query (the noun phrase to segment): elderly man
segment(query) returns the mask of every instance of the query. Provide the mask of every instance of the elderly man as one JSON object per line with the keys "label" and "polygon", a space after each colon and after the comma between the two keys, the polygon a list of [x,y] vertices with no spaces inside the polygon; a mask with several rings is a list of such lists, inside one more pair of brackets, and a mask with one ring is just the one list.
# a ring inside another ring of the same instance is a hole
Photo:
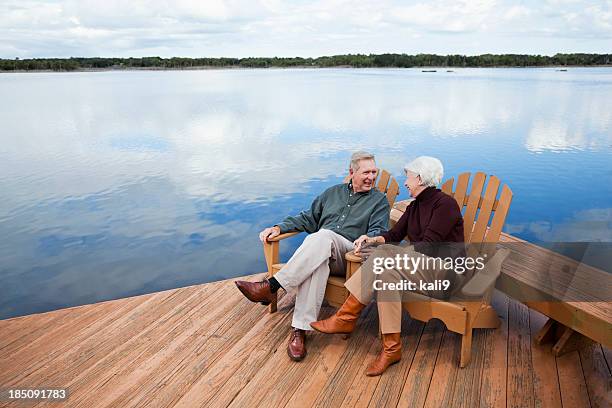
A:
{"label": "elderly man", "polygon": [[266,304],[271,303],[274,295],[279,288],[297,290],[292,325],[292,330],[287,349],[289,357],[296,362],[302,360],[306,356],[305,331],[311,329],[310,323],[317,320],[324,295],[327,280],[330,273],[344,276],[345,270],[344,254],[354,248],[354,241],[363,234],[372,237],[378,236],[388,228],[390,207],[385,195],[374,188],[377,171],[374,156],[366,152],[357,152],[352,155],[349,169],[350,183],[336,185],[327,189],[314,200],[309,210],[303,212],[261,232],[260,237],[262,242],[286,232],[299,231],[310,233],[284,267],[271,278],[258,282],[236,281],[237,288],[251,301]]}

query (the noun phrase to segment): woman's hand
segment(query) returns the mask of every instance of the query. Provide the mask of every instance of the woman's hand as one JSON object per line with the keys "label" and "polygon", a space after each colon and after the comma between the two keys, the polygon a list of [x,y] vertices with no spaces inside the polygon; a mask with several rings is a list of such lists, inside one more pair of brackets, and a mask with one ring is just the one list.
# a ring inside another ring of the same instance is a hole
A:
{"label": "woman's hand", "polygon": [[363,246],[367,245],[367,244],[376,242],[375,238],[368,237],[367,235],[363,235],[354,241],[354,252],[355,254],[359,254]]}

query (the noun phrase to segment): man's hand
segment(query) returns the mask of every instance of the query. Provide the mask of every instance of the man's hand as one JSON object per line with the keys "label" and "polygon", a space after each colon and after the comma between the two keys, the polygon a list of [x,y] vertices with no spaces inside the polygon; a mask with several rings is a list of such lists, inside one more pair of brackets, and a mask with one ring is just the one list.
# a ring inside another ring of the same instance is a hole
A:
{"label": "man's hand", "polygon": [[259,237],[261,241],[267,243],[269,238],[273,238],[279,235],[280,235],[280,229],[277,225],[272,227],[266,228],[262,231],[260,232]]}
{"label": "man's hand", "polygon": [[354,241],[354,252],[355,254],[359,254],[363,246],[376,241],[366,235],[363,235]]}

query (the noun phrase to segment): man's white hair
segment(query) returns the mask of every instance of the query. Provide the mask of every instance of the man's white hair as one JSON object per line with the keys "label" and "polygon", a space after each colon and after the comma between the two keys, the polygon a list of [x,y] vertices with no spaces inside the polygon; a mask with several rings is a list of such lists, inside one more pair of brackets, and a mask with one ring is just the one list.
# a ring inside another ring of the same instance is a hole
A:
{"label": "man's white hair", "polygon": [[435,187],[439,185],[443,176],[443,166],[440,160],[436,158],[428,156],[421,156],[408,163],[404,168],[405,171],[415,173],[421,177],[421,184],[428,187],[431,186]]}
{"label": "man's white hair", "polygon": [[362,160],[371,160],[375,161],[375,159],[374,155],[368,152],[364,151],[359,151],[352,154],[350,163],[350,167],[353,171],[357,171],[359,168],[359,162]]}

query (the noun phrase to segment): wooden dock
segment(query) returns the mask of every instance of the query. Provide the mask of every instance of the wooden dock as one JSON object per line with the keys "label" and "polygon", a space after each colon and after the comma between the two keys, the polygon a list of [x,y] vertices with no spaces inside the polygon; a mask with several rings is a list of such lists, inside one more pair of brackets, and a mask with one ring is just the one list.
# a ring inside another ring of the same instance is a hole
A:
{"label": "wooden dock", "polygon": [[[502,320],[501,329],[475,330],[472,361],[465,369],[458,368],[460,338],[437,321],[424,324],[403,316],[403,360],[380,377],[365,377],[364,369],[380,350],[376,304],[369,305],[362,315],[356,333],[347,341],[336,335],[312,334],[307,335],[308,358],[298,364],[289,360],[286,351],[294,300],[291,293],[281,297],[277,314],[267,314],[267,308],[247,301],[229,280],[217,282],[0,321],[0,388],[66,387],[70,393],[67,401],[39,405],[81,407],[275,407],[340,406],[445,407],[605,407],[610,406],[612,352],[598,343],[590,342],[578,350],[556,357],[551,353],[551,345],[537,346],[532,338],[545,322],[544,316],[496,291],[493,304]],[[34,402],[7,403],[0,402],[0,406],[35,406]],[[323,316],[335,311],[324,305]],[[256,280],[263,275],[252,275],[248,279]]]}

